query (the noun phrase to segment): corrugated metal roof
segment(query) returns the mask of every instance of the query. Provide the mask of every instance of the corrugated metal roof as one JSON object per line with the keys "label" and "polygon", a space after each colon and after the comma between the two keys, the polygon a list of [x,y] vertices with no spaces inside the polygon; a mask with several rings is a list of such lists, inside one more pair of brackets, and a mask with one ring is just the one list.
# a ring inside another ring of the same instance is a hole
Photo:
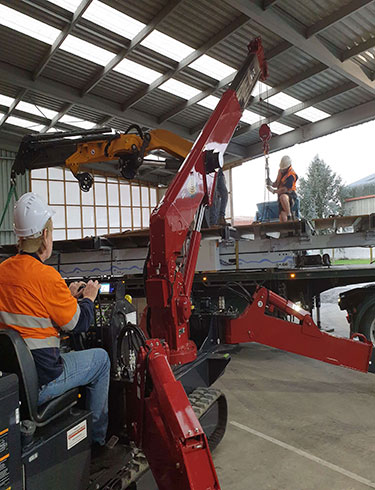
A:
{"label": "corrugated metal roof", "polygon": [[[185,100],[181,98],[169,93],[159,89],[152,92],[135,105],[134,108],[140,111],[153,116],[160,117],[173,108],[180,104]],[[186,123],[185,126],[189,126]]]}
{"label": "corrugated metal roof", "polygon": [[324,110],[332,114],[342,112],[340,111],[345,110],[357,106],[374,99],[372,96],[363,90],[359,88],[355,88],[355,89],[345,92],[332,98],[328,100],[323,103],[317,105],[318,109]]}
{"label": "corrugated metal roof", "polygon": [[[239,69],[247,53],[247,43],[260,34],[266,52],[273,54],[269,62],[270,77],[266,82],[278,92],[282,91],[310,106],[311,104],[333,115],[374,99],[375,90],[355,82],[351,76],[333,66],[326,66],[305,47],[291,45],[285,41],[283,31],[266,22],[257,22],[241,8],[241,4],[227,0],[142,0],[102,0],[106,4],[147,25],[154,20],[162,10],[167,15],[159,20],[156,29],[195,49],[204,48],[203,52],[235,69]],[[50,49],[50,45],[4,26],[0,24],[0,76],[15,68],[24,70],[0,83],[0,94],[16,97],[25,86],[28,90],[22,100],[61,112],[72,93],[76,98],[103,70],[102,66],[59,49],[50,57],[40,75],[33,82],[33,74]],[[122,128],[131,122],[144,124],[149,119],[149,127],[157,126],[167,113],[171,113],[168,125],[187,136],[193,130],[200,130],[212,111],[195,104],[176,114],[185,99],[156,88],[137,101],[134,97],[143,92],[147,84],[110,69],[82,100],[81,105],[78,98],[68,114],[97,123],[107,118],[102,106],[96,110],[96,101],[108,102],[108,117],[116,115],[112,122],[114,128]],[[371,45],[375,32],[375,1],[355,10],[351,0],[277,0],[268,11],[274,12],[291,29],[301,32],[321,21],[325,22],[325,29],[318,33],[317,42],[322,39],[337,57],[345,56],[349,49],[355,48],[355,55],[350,63],[358,63],[370,80],[375,72],[375,41]],[[138,45],[127,54],[129,60],[168,76],[202,91],[211,91],[219,97],[227,87],[214,90],[218,83],[215,78],[185,66],[181,69],[178,62],[145,46]],[[81,17],[71,31],[72,35],[116,54],[129,48],[131,40]],[[60,30],[64,29],[74,17],[72,13],[52,3],[41,0],[10,3],[6,0],[0,0],[0,4],[8,6]],[[306,124],[306,120],[269,104],[266,100],[252,104],[250,109],[265,118],[270,117],[293,127]],[[258,141],[257,129],[233,138],[236,143],[246,148]],[[131,100],[131,116],[125,109],[123,121],[111,108],[125,106]],[[341,20],[340,11],[350,7],[352,11]],[[12,126],[12,131],[23,135],[26,130]],[[58,88],[49,89],[49,82],[58,82]],[[367,49],[362,52],[357,46],[365,42]],[[330,14],[337,15],[334,23]],[[250,7],[260,2],[249,2]]]}
{"label": "corrugated metal roof", "polygon": [[284,0],[278,3],[277,7],[280,11],[284,12],[295,19],[303,25],[307,27],[323,19],[346,5],[351,3],[351,0],[298,0],[298,9],[296,0]]}
{"label": "corrugated metal roof", "polygon": [[347,17],[334,25],[322,33],[322,36],[342,51],[349,49],[367,40],[371,37],[374,37],[375,29],[375,4],[370,4]]}
{"label": "corrugated metal roof", "polygon": [[49,47],[45,43],[25,35],[3,26],[0,26],[0,43],[1,49],[0,60],[11,65],[23,68],[32,72],[40,61],[45,51]]}
{"label": "corrugated metal roof", "polygon": [[217,0],[213,2],[209,0],[201,0],[198,2],[194,0],[185,0],[164,20],[158,28],[160,31],[196,49],[202,45],[217,33],[223,29],[239,15],[238,11],[222,0]]}
{"label": "corrugated metal roof", "polygon": [[122,103],[140,90],[145,87],[145,84],[139,81],[117,72],[111,71],[91,92],[91,93],[105,99],[108,99],[113,101]]}
{"label": "corrugated metal roof", "polygon": [[[98,67],[95,63],[81,58],[69,53],[59,50],[49,63],[44,71],[44,77],[56,80],[69,86],[81,89],[85,86],[87,80],[92,78],[97,73]],[[67,65],[70,69],[66,69]]]}

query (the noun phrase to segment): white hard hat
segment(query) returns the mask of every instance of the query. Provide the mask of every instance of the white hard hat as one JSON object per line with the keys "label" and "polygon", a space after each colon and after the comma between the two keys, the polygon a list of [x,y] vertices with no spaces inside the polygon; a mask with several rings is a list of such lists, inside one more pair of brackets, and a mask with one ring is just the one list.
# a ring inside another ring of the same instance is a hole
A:
{"label": "white hard hat", "polygon": [[291,158],[289,156],[285,155],[281,158],[280,165],[280,169],[283,170],[287,169],[292,163]]}
{"label": "white hard hat", "polygon": [[49,218],[51,218],[55,213],[52,208],[50,208],[42,198],[33,192],[28,192],[21,196],[19,200],[16,203],[14,209],[14,231],[17,237],[29,237],[36,238],[42,235],[42,232]]}

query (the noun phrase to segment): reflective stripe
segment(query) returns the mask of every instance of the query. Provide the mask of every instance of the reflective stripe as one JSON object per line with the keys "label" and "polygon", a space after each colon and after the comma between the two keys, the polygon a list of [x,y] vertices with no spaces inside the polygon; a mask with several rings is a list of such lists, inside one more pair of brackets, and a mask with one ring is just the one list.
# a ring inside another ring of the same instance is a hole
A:
{"label": "reflective stripe", "polygon": [[58,338],[58,330],[54,327],[47,328],[43,329],[34,329],[26,327],[22,327],[14,325],[5,324],[0,322],[0,328],[10,328],[16,331],[24,338],[30,338],[43,339],[48,338],[53,336]]}
{"label": "reflective stripe", "polygon": [[43,329],[52,327],[51,319],[47,318],[40,318],[32,316],[20,314],[11,313],[2,311],[0,311],[0,322],[9,325],[17,325],[21,327],[34,328]]}
{"label": "reflective stripe", "polygon": [[60,345],[60,339],[57,337],[51,337],[43,339],[28,338],[24,338],[24,340],[28,346],[31,350],[37,349],[59,347]]}
{"label": "reflective stripe", "polygon": [[70,331],[74,329],[78,322],[80,315],[81,312],[79,304],[77,304],[77,308],[75,313],[72,319],[66,324],[60,327],[62,330],[66,331]]}

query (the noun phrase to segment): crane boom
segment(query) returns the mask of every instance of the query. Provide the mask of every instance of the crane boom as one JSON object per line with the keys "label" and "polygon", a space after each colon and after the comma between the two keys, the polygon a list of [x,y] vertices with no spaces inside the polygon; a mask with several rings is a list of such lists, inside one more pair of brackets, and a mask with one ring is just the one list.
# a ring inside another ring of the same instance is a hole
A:
{"label": "crane boom", "polygon": [[[144,157],[156,150],[163,150],[174,157],[183,160],[189,152],[192,146],[191,142],[169,131],[162,129],[157,129],[145,132],[137,125],[131,125],[126,132],[115,132],[110,128],[99,128],[95,130],[60,132],[49,134],[34,134],[25,136],[21,143],[12,169],[15,174],[23,174],[28,170],[59,166],[65,166],[70,169],[81,185],[82,190],[87,191],[91,188],[93,178],[86,172],[81,172],[81,166],[105,162],[118,161],[121,174],[126,179],[135,178],[138,168],[142,165]],[[136,133],[128,132],[136,129]]]}
{"label": "crane boom", "polygon": [[[189,339],[189,319],[191,312],[190,294],[201,237],[200,230],[205,207],[211,204],[216,174],[215,170],[223,165],[223,155],[240,120],[243,111],[248,104],[256,82],[260,79],[264,80],[268,73],[260,37],[249,43],[249,55],[228,90],[224,93],[219,102],[162,200],[152,213],[150,223],[150,254],[147,266],[146,293],[149,310],[148,318],[149,322],[148,329],[152,337],[166,339],[171,351],[171,364],[183,364],[196,358],[196,344]],[[177,266],[177,259],[186,240],[189,230],[195,218],[195,224],[191,235],[186,259],[182,266]]]}

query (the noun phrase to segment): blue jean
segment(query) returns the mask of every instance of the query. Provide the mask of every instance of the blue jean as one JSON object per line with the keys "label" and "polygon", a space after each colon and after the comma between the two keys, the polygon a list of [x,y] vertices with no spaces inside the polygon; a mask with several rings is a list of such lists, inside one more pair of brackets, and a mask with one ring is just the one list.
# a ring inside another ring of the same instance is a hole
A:
{"label": "blue jean", "polygon": [[46,385],[42,386],[39,392],[38,405],[43,404],[75,387],[86,386],[86,398],[87,408],[92,411],[92,440],[104,446],[108,423],[108,397],[109,383],[110,363],[108,355],[104,349],[96,348],[80,351],[72,351],[61,355],[63,360],[64,368],[63,373],[57,378]]}
{"label": "blue jean", "polygon": [[209,221],[210,226],[218,224],[219,217],[225,218],[227,204],[228,202],[228,193],[225,176],[223,170],[219,169],[216,183],[216,187],[213,198],[213,202],[210,208]]}

